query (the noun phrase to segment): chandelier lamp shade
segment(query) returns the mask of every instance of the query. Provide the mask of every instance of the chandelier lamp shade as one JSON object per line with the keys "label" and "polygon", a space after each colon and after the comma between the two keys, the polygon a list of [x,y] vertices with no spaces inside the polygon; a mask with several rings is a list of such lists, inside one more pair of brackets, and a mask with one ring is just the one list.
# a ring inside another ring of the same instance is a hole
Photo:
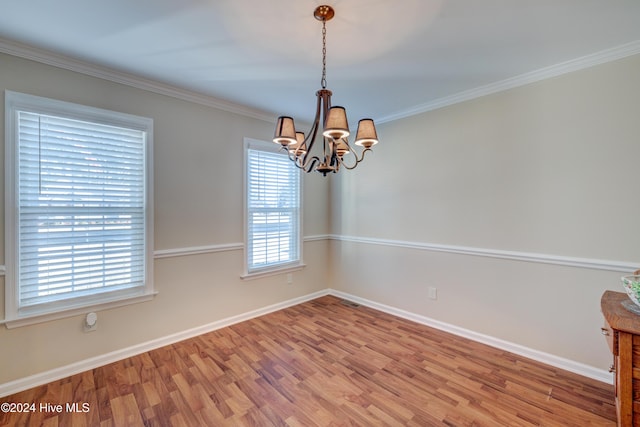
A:
{"label": "chandelier lamp shade", "polygon": [[306,172],[317,171],[325,176],[329,173],[336,173],[343,167],[350,170],[355,168],[364,158],[365,153],[378,143],[378,139],[374,121],[369,118],[361,119],[358,124],[355,138],[353,145],[361,147],[358,151],[349,141],[350,132],[345,108],[341,106],[332,106],[331,101],[332,92],[326,88],[326,22],[334,17],[335,11],[331,6],[321,5],[314,10],[314,17],[322,23],[322,67],[321,89],[316,92],[317,101],[314,121],[307,134],[296,131],[294,120],[291,116],[280,116],[277,120],[273,141],[281,145],[295,165]]}

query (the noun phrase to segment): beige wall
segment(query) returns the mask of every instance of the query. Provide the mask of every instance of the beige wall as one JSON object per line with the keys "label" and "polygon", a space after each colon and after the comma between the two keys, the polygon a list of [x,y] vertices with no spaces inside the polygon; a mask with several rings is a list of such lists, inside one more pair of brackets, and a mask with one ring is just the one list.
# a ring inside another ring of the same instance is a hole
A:
{"label": "beige wall", "polygon": [[[239,243],[243,240],[242,188],[243,176],[243,137],[269,140],[273,131],[273,124],[64,70],[0,53],[0,90],[10,90],[154,118],[155,250],[162,250]],[[311,241],[304,244],[304,259],[308,267],[293,274],[293,284],[288,284],[284,275],[246,281],[240,279],[243,267],[243,250],[238,250],[189,256],[155,259],[155,286],[159,293],[153,301],[99,312],[98,330],[89,334],[82,331],[83,315],[14,329],[0,328],[0,384],[142,343],[328,288],[325,267],[328,262],[326,241]],[[326,235],[328,231],[328,184],[321,176],[304,177],[304,236]],[[4,142],[4,100],[0,105],[0,133]],[[0,277],[0,313],[4,310],[4,277]],[[4,197],[1,197],[0,216],[4,216]],[[1,244],[0,255],[4,259],[4,248]],[[0,177],[4,189],[4,172]]]}
{"label": "beige wall", "polygon": [[[638,179],[634,175],[640,156],[638,101],[640,97],[640,56],[636,56],[379,126],[381,142],[356,171],[326,178],[316,175],[304,176],[304,235],[333,234],[427,245],[435,244],[624,262],[640,264],[637,242],[640,205]],[[82,316],[8,330],[0,326],[0,366],[0,384],[104,354],[331,287],[341,291],[604,370],[611,360],[600,333],[599,297],[605,289],[620,290],[619,272],[438,252],[400,246],[321,240],[304,244],[306,268],[294,274],[293,286],[282,276],[241,282],[242,250],[158,259],[154,267],[158,296],[150,302],[100,312],[98,332],[82,333]],[[242,242],[242,138],[269,139],[273,124],[2,54],[0,54],[0,89],[29,93],[153,118],[155,122],[155,250],[162,250]],[[427,299],[429,286],[438,288],[438,300]],[[0,132],[4,133],[4,104],[0,103]],[[0,280],[0,312],[3,308],[4,283]]]}
{"label": "beige wall", "polygon": [[[602,321],[598,299],[606,288],[621,291],[620,272],[528,262],[407,248],[407,244],[455,246],[551,256],[607,260],[640,265],[640,180],[638,176],[640,156],[640,59],[638,55],[379,126],[380,145],[355,173],[342,175],[332,188],[332,234],[407,243],[396,247],[351,242],[332,242],[335,289],[600,369],[607,369],[612,360],[600,331]],[[427,299],[427,287],[437,287],[438,300]]]}

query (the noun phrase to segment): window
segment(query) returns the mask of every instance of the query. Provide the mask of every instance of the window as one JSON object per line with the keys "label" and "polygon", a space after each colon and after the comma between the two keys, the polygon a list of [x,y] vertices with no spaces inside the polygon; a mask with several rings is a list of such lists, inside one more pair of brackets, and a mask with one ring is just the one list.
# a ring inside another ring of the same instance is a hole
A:
{"label": "window", "polygon": [[152,120],[13,92],[5,92],[6,120],[6,227],[7,236],[6,321],[8,326],[33,323],[35,318],[44,320],[84,310],[90,306],[121,304],[149,298],[152,293],[152,195],[151,186]]}
{"label": "window", "polygon": [[251,275],[279,271],[288,268],[301,266],[301,246],[300,171],[280,149],[280,145],[247,139],[245,143],[245,163],[246,167],[245,188],[246,237],[245,241],[246,263],[246,274]]}

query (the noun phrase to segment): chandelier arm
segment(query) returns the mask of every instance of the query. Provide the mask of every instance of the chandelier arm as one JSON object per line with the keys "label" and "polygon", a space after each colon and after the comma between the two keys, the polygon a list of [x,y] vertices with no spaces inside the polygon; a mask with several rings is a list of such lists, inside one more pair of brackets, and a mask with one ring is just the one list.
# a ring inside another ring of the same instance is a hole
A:
{"label": "chandelier arm", "polygon": [[316,94],[317,98],[316,106],[316,110],[313,124],[306,138],[309,139],[309,143],[307,146],[308,152],[310,152],[313,145],[316,140],[317,134],[319,128],[319,124],[321,116],[322,108],[323,93],[320,89]]}
{"label": "chandelier arm", "polygon": [[352,170],[356,168],[357,167],[359,163],[363,161],[366,153],[370,151],[373,151],[369,148],[364,148],[359,157],[358,154],[347,142],[347,146],[349,147],[349,151],[354,155],[355,163],[354,163],[350,166],[342,159],[340,159],[340,163],[348,170]]}
{"label": "chandelier arm", "polygon": [[317,135],[319,127],[319,123],[321,111],[322,100],[320,90],[317,93],[317,101],[315,117],[312,126],[304,140],[304,144],[306,145],[307,152],[301,157],[295,157],[300,160],[301,164],[301,169],[305,170],[305,172],[309,172],[312,168],[315,163],[320,161],[317,156],[309,157],[312,152],[313,147],[316,140]]}
{"label": "chandelier arm", "polygon": [[[306,137],[304,141],[307,151],[301,156],[296,156],[297,150],[294,153],[294,158],[300,161],[301,165],[301,168],[307,171],[307,166],[316,156],[310,157],[313,147],[314,138],[310,138]],[[318,132],[314,124],[309,132],[315,136],[315,134]],[[307,145],[307,140],[309,142]]]}
{"label": "chandelier arm", "polygon": [[348,168],[345,163],[345,167],[348,169],[352,169],[354,168],[363,160],[364,156],[364,151],[362,152],[360,156],[358,156],[358,153],[353,146],[349,143],[347,138],[343,138],[343,140],[349,150],[349,152],[353,154],[355,161],[355,162],[353,166],[354,167]]}
{"label": "chandelier arm", "polygon": [[313,156],[308,162],[308,164],[304,167],[300,168],[302,169],[307,173],[311,172],[315,166],[319,161],[318,157],[317,156]]}
{"label": "chandelier arm", "polygon": [[307,155],[308,153],[303,156],[296,156],[294,152],[288,151],[286,147],[283,147],[284,150],[286,150],[289,158],[294,164],[297,168],[302,170],[307,173],[311,171],[316,163],[320,161],[317,156],[308,157]]}
{"label": "chandelier arm", "polygon": [[[329,90],[324,88],[317,92],[318,96],[318,113],[321,109],[322,115],[322,123],[323,129],[326,124],[327,117],[331,106],[331,98],[332,92]],[[331,152],[327,148],[328,138],[323,136],[323,153],[325,156],[325,161],[328,156],[330,159]],[[328,145],[333,146],[333,143]],[[315,119],[318,120],[319,118]]]}
{"label": "chandelier arm", "polygon": [[314,164],[320,161],[318,156],[309,157],[308,153],[300,157],[296,157],[289,153],[289,159],[294,162],[294,163],[299,169],[303,169],[306,173],[313,169],[312,168]]}

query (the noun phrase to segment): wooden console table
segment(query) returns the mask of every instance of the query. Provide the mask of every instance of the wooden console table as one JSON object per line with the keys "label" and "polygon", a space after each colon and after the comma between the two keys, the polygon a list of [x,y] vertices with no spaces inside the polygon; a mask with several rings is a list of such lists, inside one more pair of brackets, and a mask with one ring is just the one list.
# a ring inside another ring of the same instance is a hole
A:
{"label": "wooden console table", "polygon": [[621,292],[607,291],[601,297],[601,308],[605,321],[602,332],[606,339],[613,356],[613,363],[610,370],[615,372],[615,389],[618,426],[640,426],[640,315],[630,311],[623,304],[633,304],[627,295]]}

